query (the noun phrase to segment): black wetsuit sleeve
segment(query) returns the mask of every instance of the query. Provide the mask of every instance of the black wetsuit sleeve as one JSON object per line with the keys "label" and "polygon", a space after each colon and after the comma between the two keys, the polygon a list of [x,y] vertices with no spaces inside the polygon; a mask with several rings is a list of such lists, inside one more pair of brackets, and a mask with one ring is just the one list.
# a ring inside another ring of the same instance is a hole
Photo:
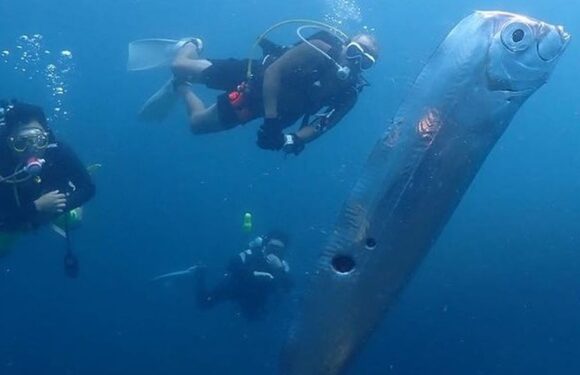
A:
{"label": "black wetsuit sleeve", "polygon": [[69,183],[66,191],[67,193],[67,210],[71,210],[81,206],[93,197],[95,193],[95,186],[85,166],[74,152],[68,145],[61,143],[59,146],[58,158],[59,160],[58,167]]}
{"label": "black wetsuit sleeve", "polygon": [[26,229],[26,226],[36,225],[38,215],[33,200],[28,202],[26,202],[12,210],[8,210],[2,207],[0,209],[0,231],[5,230],[20,230]]}

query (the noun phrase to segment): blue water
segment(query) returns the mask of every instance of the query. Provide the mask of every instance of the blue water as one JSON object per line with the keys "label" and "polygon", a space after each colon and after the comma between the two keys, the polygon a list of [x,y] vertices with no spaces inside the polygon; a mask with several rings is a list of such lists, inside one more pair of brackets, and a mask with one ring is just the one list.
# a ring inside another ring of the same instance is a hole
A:
{"label": "blue water", "polygon": [[[46,229],[21,239],[8,257],[0,259],[0,375],[45,374],[276,374],[277,356],[309,272],[345,198],[374,143],[432,51],[456,23],[475,9],[498,9],[522,13],[565,26],[574,36],[580,36],[580,4],[577,0],[427,1],[358,0],[361,19],[344,20],[345,32],[358,32],[365,26],[374,29],[382,47],[380,64],[367,76],[372,83],[345,122],[311,146],[298,158],[286,158],[254,147],[256,123],[217,135],[194,137],[187,131],[182,112],[160,126],[138,124],[134,115],[145,98],[168,77],[165,72],[126,73],[126,43],[137,38],[199,36],[205,40],[207,57],[245,57],[256,36],[275,21],[298,17],[323,19],[339,1],[219,1],[105,0],[0,1],[0,50],[14,49],[21,35],[42,34],[45,48],[57,54],[64,49],[73,53],[74,69],[64,75],[68,91],[60,103],[69,113],[53,122],[58,136],[70,142],[86,162],[104,165],[97,173],[98,196],[87,205],[84,226],[74,233],[74,244],[82,262],[81,277],[73,282],[62,273],[63,240]],[[578,227],[580,220],[580,159],[579,46],[574,39],[548,84],[526,103],[486,162],[440,239],[394,308],[353,365],[352,374],[580,374],[580,238]],[[217,269],[249,238],[241,231],[241,217],[246,210],[254,213],[256,234],[277,226],[292,235],[290,260],[298,285],[292,296],[274,303],[265,321],[248,323],[228,304],[206,313],[197,311],[188,285],[169,287],[149,283],[153,276],[201,262]],[[0,97],[16,97],[54,109],[56,101],[44,74],[14,71],[14,61],[0,62]],[[216,94],[203,88],[200,93],[209,102]],[[280,38],[293,38],[291,30],[280,33]]]}

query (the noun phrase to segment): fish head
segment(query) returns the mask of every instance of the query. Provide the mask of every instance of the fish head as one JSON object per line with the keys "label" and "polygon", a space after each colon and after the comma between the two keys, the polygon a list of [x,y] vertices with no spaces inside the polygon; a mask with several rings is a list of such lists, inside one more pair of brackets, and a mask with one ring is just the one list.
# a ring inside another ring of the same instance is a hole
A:
{"label": "fish head", "polygon": [[487,74],[488,86],[491,91],[504,91],[514,93],[531,93],[543,85],[547,80],[570,41],[570,36],[562,26],[551,25],[538,20],[520,15],[503,12],[478,12],[479,16],[487,19],[493,23],[491,40],[487,58]]}

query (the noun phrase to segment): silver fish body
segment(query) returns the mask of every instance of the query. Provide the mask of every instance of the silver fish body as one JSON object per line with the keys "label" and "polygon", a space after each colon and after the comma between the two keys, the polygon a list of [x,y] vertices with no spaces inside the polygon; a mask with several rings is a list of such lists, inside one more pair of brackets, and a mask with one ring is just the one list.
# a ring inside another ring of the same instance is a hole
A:
{"label": "silver fish body", "polygon": [[335,228],[324,248],[306,295],[302,311],[291,331],[281,357],[280,370],[282,374],[303,375],[339,374],[345,367],[376,327],[436,240],[487,156],[525,100],[545,83],[571,38],[560,28],[523,16],[501,12],[476,12],[460,22],[450,33],[425,66],[383,136],[374,147],[361,176],[344,205]]}

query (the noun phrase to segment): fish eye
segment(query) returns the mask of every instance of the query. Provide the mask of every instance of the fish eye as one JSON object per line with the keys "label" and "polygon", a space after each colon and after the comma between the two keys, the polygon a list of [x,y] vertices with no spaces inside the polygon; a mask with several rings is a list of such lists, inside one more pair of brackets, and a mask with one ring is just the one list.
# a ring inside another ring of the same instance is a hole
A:
{"label": "fish eye", "polygon": [[506,48],[512,52],[520,52],[524,51],[530,47],[533,43],[534,35],[532,30],[529,25],[521,22],[513,22],[505,25],[501,33],[501,38],[502,42]]}
{"label": "fish eye", "polygon": [[512,34],[512,38],[513,42],[517,43],[523,40],[525,35],[524,31],[521,29],[516,29]]}

